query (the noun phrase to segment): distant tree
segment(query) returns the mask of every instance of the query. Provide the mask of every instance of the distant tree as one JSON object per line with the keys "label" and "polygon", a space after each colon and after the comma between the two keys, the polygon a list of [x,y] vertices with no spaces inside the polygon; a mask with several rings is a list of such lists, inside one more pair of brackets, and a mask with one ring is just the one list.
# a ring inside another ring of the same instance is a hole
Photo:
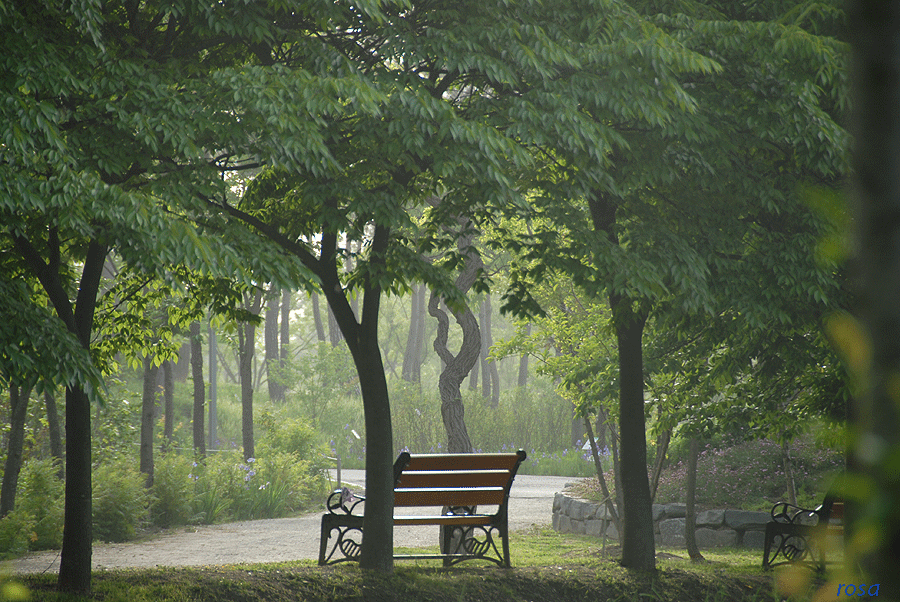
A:
{"label": "distant tree", "polygon": [[189,331],[191,355],[191,371],[193,383],[192,428],[193,446],[195,453],[202,457],[206,455],[205,410],[205,383],[203,373],[203,359],[201,325],[198,319],[190,323]]}

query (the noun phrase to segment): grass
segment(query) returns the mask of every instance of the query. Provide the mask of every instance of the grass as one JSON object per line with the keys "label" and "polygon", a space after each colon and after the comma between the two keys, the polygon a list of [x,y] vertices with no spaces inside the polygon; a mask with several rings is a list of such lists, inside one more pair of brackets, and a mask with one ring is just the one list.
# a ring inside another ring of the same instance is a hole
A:
{"label": "grass", "polygon": [[21,581],[31,592],[31,601],[83,602],[87,600],[141,602],[274,602],[291,601],[314,602],[393,602],[399,600],[413,602],[582,602],[587,599],[614,602],[769,602],[782,599],[773,593],[773,574],[761,571],[759,551],[728,550],[705,553],[709,562],[698,564],[688,562],[684,550],[658,550],[658,571],[654,576],[621,568],[617,549],[602,550],[594,537],[559,534],[545,527],[510,535],[514,569],[504,570],[485,563],[471,562],[446,570],[437,560],[397,561],[394,574],[388,577],[360,570],[354,563],[322,568],[309,561],[260,565],[238,565],[172,569],[122,570],[94,573],[92,598],[60,595],[54,592],[55,578],[50,576],[28,576]]}

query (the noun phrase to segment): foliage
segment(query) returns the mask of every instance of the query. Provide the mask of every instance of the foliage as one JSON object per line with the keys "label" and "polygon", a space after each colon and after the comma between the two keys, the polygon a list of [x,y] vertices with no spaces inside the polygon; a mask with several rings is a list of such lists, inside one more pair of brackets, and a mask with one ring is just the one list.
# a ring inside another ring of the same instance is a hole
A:
{"label": "foliage", "polygon": [[64,484],[58,477],[58,463],[54,460],[30,459],[23,464],[20,476],[15,509],[0,521],[0,557],[16,557],[29,550],[57,549],[61,543],[63,516],[62,504]]}
{"label": "foliage", "polygon": [[33,537],[34,517],[19,508],[15,508],[0,520],[0,560],[15,558],[25,554],[29,550]]}
{"label": "foliage", "polygon": [[190,477],[191,464],[185,462],[184,458],[175,453],[162,453],[154,460],[154,476],[150,496],[151,500],[149,510],[150,520],[153,525],[163,528],[186,524],[192,521],[195,503],[193,482]]}
{"label": "foliage", "polygon": [[95,468],[94,475],[92,509],[93,515],[93,532],[96,540],[111,542],[122,542],[133,538],[148,520],[147,509],[152,497],[145,487],[145,476],[138,471],[133,462],[127,459],[120,459],[101,464]]}
{"label": "foliage", "polygon": [[209,523],[226,517],[236,520],[242,520],[280,517],[308,508],[311,504],[320,502],[327,489],[327,482],[321,472],[313,468],[315,464],[292,453],[270,451],[265,457],[249,459],[245,462],[238,451],[217,453],[194,465],[185,458],[180,460],[192,468],[185,480],[194,486],[194,508],[198,521]]}
{"label": "foliage", "polygon": [[[708,508],[722,508],[769,511],[774,502],[787,499],[782,447],[776,441],[757,439],[732,445],[706,445],[699,455],[697,469],[697,503]],[[844,468],[843,450],[821,447],[810,435],[792,443],[793,470],[799,505],[807,507],[817,507]],[[686,466],[682,459],[663,469],[656,497],[656,503],[684,502]],[[600,499],[600,491],[595,477],[579,484],[579,494],[594,499]],[[612,490],[614,482],[611,473],[605,476]]]}
{"label": "foliage", "polygon": [[41,460],[33,459],[23,465],[17,498],[17,508],[29,515],[33,521],[30,548],[36,550],[57,548],[61,543],[63,516],[62,502],[64,491],[64,483],[58,478],[59,466],[55,459],[47,459]]}
{"label": "foliage", "polygon": [[303,409],[309,423],[317,428],[324,428],[329,421],[329,414],[332,409],[334,399],[356,389],[358,385],[358,376],[354,369],[351,357],[345,345],[334,346],[326,342],[318,342],[311,351],[290,359],[282,368],[273,370],[277,379],[287,387],[287,395]]}

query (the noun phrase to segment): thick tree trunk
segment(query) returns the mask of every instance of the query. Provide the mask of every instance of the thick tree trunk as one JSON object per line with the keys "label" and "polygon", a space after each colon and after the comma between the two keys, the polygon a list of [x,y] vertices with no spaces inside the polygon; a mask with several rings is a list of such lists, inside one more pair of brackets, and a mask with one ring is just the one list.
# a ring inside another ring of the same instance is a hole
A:
{"label": "thick tree trunk", "polygon": [[19,476],[21,470],[24,442],[25,424],[27,413],[27,407],[31,392],[31,386],[21,387],[12,384],[9,389],[10,407],[10,428],[7,449],[7,454],[0,493],[0,519],[14,509]]}
{"label": "thick tree trunk", "polygon": [[[91,584],[92,529],[91,426],[90,403],[88,395],[82,387],[75,386],[68,389],[66,395],[66,478],[63,540],[58,578],[58,588],[63,592],[84,593],[90,591]],[[67,299],[59,302],[51,290],[47,291],[59,315],[78,338],[84,349],[90,350],[90,340],[102,271],[107,251],[105,246],[93,241],[89,245],[83,266],[80,286],[73,312]],[[70,320],[66,320],[61,309],[68,307]]]}
{"label": "thick tree trunk", "polygon": [[205,430],[204,424],[205,414],[205,385],[203,375],[203,363],[201,329],[199,321],[195,321],[190,324],[191,369],[193,382],[192,428],[193,446],[195,453],[202,457],[206,455]]}
{"label": "thick tree trunk", "polygon": [[[242,426],[242,437],[243,453],[245,460],[255,457],[255,448],[253,414],[253,360],[255,349],[256,326],[249,322],[239,326],[239,377],[241,388]],[[248,311],[255,315],[259,314],[262,302],[262,290],[257,290],[251,303],[247,300]]]}
{"label": "thick tree trunk", "polygon": [[[375,281],[369,282],[364,289],[363,308],[358,321],[340,284],[334,257],[325,255],[320,262],[318,274],[333,317],[346,341],[359,376],[363,403],[366,432],[366,500],[363,524],[364,534],[360,559],[360,568],[386,573],[393,572],[393,466],[394,454],[389,395],[378,338],[378,320],[382,288]],[[370,264],[377,270],[384,260],[383,255],[388,244],[391,229],[376,225],[371,248]],[[334,235],[329,235],[322,245],[323,249],[334,248]]]}
{"label": "thick tree trunk", "polygon": [[[646,316],[623,315],[618,317],[616,328],[619,356],[620,408],[619,428],[621,457],[621,476],[623,496],[624,534],[622,541],[622,563],[625,567],[640,570],[655,570],[655,546],[652,517],[652,508],[647,470],[646,437],[642,360],[642,337]],[[613,316],[622,311],[622,305],[631,301],[612,301]]]}
{"label": "thick tree trunk", "polygon": [[141,421],[139,471],[145,475],[145,485],[148,489],[153,485],[154,475],[154,466],[153,445],[155,416],[158,397],[158,368],[150,357],[145,357],[143,361],[143,387]]}
{"label": "thick tree trunk", "polygon": [[452,311],[453,315],[463,331],[463,340],[459,353],[454,356],[447,348],[449,328],[449,318],[440,307],[440,298],[432,295],[428,305],[429,314],[438,320],[438,330],[433,347],[445,366],[439,377],[438,386],[441,398],[441,411],[443,422],[448,439],[448,453],[472,453],[472,446],[464,420],[464,409],[461,392],[461,385],[468,373],[478,360],[481,344],[477,320],[469,308],[465,307],[463,311]]}
{"label": "thick tree trunk", "polygon": [[699,452],[699,440],[695,437],[690,439],[686,483],[686,509],[685,532],[686,548],[691,560],[695,562],[704,560],[704,558],[699,550],[696,540],[696,510],[695,506],[696,496],[697,470],[697,463]]}
{"label": "thick tree trunk", "polygon": [[162,365],[163,378],[164,384],[163,388],[164,398],[164,414],[165,418],[164,427],[164,439],[163,447],[164,449],[173,444],[174,438],[174,425],[175,421],[174,408],[174,390],[175,384],[173,370],[173,362],[167,359]]}

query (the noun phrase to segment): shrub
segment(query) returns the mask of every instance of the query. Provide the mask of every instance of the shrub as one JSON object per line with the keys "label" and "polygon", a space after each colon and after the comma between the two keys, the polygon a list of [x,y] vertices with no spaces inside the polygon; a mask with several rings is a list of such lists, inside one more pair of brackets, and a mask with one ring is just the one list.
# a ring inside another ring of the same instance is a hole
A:
{"label": "shrub", "polygon": [[281,517],[306,508],[322,500],[327,491],[327,481],[322,472],[310,462],[290,453],[267,452],[266,457],[244,460],[238,452],[222,452],[208,458],[194,469],[190,476],[195,485],[194,508],[203,522],[209,523],[228,517],[239,520]]}
{"label": "shrub", "polygon": [[184,456],[174,453],[162,454],[156,461],[154,469],[154,480],[152,488],[152,502],[150,508],[150,518],[152,523],[158,527],[165,528],[190,522],[194,514],[194,484],[191,477],[191,470],[197,464],[189,460]]}
{"label": "shrub", "polygon": [[15,509],[0,520],[0,560],[5,560],[21,556],[29,550],[34,534],[33,528],[35,520],[33,516],[21,509]]}
{"label": "shrub", "polygon": [[117,542],[126,541],[133,538],[146,521],[148,507],[151,497],[144,485],[145,477],[134,467],[132,462],[117,460],[104,463],[95,468],[93,482],[93,520],[94,538],[102,541]]}
{"label": "shrub", "polygon": [[[758,440],[720,448],[706,447],[698,457],[697,502],[708,506],[753,509],[768,509],[774,501],[786,498],[786,488],[782,448],[771,440]],[[820,503],[833,475],[843,468],[842,452],[820,448],[804,438],[792,443],[793,468],[799,504],[815,506]],[[684,500],[686,466],[680,462],[665,471],[660,480],[657,500],[662,503]]]}
{"label": "shrub", "polygon": [[64,515],[64,483],[58,476],[58,463],[52,459],[30,460],[23,465],[17,498],[17,509],[32,517],[32,522],[29,548],[33,550],[54,549],[61,547]]}

